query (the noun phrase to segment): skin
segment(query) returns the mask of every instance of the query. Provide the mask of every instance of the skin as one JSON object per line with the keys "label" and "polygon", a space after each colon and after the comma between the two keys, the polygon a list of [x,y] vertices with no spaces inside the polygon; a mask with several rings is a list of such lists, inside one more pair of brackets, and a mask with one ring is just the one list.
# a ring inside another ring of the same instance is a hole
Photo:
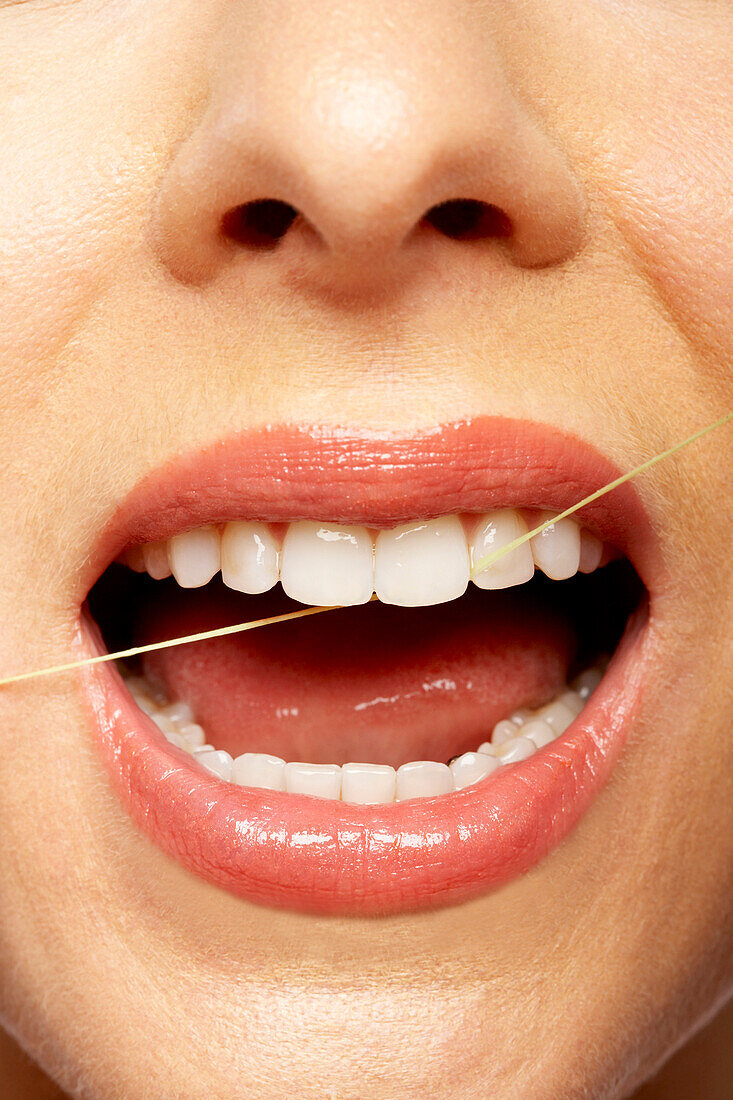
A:
{"label": "skin", "polygon": [[[0,103],[4,152],[0,165],[0,452],[3,456],[0,670],[6,674],[65,660],[78,611],[77,582],[86,554],[121,498],[147,473],[179,450],[266,423],[295,422],[401,432],[486,413],[532,418],[578,433],[626,469],[733,408],[733,253],[729,170],[733,131],[729,102],[733,20],[728,0],[346,0],[337,6],[322,0],[79,0],[0,3]],[[733,703],[731,427],[650,470],[637,484],[660,538],[670,580],[658,616],[658,659],[623,755],[603,793],[569,839],[524,878],[466,906],[383,921],[317,919],[253,907],[195,880],[140,836],[113,795],[93,745],[74,676],[0,689],[0,1020],[10,1038],[0,1056],[15,1073],[19,1045],[68,1096],[101,1098],[372,1097],[614,1098],[694,1095],[681,1070],[662,1093],[642,1084],[723,1008],[733,989],[733,813],[730,718]],[[234,205],[265,196],[288,200],[308,217],[272,252],[216,247],[212,227]],[[467,196],[500,206],[514,223],[511,238],[451,241],[420,222],[432,204]],[[713,1067],[730,1036],[729,1012],[687,1049]],[[24,1096],[56,1095],[30,1069]],[[258,125],[260,158],[255,179],[250,140]]]}

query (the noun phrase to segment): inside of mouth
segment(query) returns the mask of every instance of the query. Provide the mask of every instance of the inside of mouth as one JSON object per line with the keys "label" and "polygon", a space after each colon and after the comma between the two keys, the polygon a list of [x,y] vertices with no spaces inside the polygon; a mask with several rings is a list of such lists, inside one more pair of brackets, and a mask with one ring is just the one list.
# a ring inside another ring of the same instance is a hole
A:
{"label": "inside of mouth", "polygon": [[[340,765],[353,761],[398,767],[412,761],[450,761],[489,740],[497,723],[535,711],[562,696],[577,675],[615,651],[629,617],[640,602],[645,589],[629,561],[618,557],[592,572],[554,582],[537,570],[527,583],[499,590],[484,590],[471,583],[462,597],[431,606],[405,607],[372,602],[274,626],[149,653],[126,665],[124,673],[143,677],[152,697],[185,703],[205,733],[205,741],[235,758],[246,753],[270,754],[283,760]],[[286,596],[279,584],[266,593],[250,596],[226,587],[218,575],[201,587],[181,589],[172,576],[158,581],[115,561],[88,594],[88,607],[110,652],[300,609],[304,605]]]}

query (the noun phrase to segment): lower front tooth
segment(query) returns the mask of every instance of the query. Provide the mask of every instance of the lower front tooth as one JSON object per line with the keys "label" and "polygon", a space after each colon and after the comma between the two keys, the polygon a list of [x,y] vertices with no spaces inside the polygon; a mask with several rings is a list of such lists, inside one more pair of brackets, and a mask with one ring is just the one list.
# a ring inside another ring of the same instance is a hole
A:
{"label": "lower front tooth", "polygon": [[396,772],[396,801],[403,801],[409,799],[421,797],[433,797],[453,791],[453,777],[450,769],[447,765],[433,761],[415,761],[404,764]]}
{"label": "lower front tooth", "polygon": [[559,698],[537,711],[536,718],[541,719],[553,730],[556,735],[563,733],[571,724],[577,715],[576,707],[570,707]]}
{"label": "lower front tooth", "polygon": [[279,791],[285,791],[285,760],[272,755],[259,753],[244,753],[234,760],[232,775],[232,780],[235,784]]}
{"label": "lower front tooth", "polygon": [[522,728],[522,736],[531,740],[538,749],[554,740],[557,735],[548,722],[539,717],[527,721]]}
{"label": "lower front tooth", "polygon": [[501,747],[498,759],[502,765],[508,764],[526,759],[534,753],[537,747],[531,739],[523,736],[519,736],[512,741]]}
{"label": "lower front tooth", "polygon": [[395,769],[390,766],[364,763],[346,763],[342,768],[341,799],[345,802],[356,804],[385,804],[395,801],[396,783]]}
{"label": "lower front tooth", "polygon": [[231,780],[233,760],[230,754],[223,750],[205,748],[194,750],[194,756],[197,762],[219,778],[228,782]]}
{"label": "lower front tooth", "polygon": [[453,777],[454,789],[459,790],[478,782],[500,766],[499,758],[483,753],[468,752],[459,757],[449,765]]}
{"label": "lower front tooth", "polygon": [[602,674],[598,668],[590,668],[581,673],[572,683],[572,689],[585,701],[596,689],[600,683],[602,678]]}
{"label": "lower front tooth", "polygon": [[302,794],[329,799],[339,799],[341,788],[341,769],[338,765],[318,764],[303,762],[290,762],[285,765],[285,788],[288,793]]}
{"label": "lower front tooth", "polygon": [[191,722],[187,724],[183,724],[179,727],[179,731],[186,739],[193,748],[201,748],[206,742],[206,738],[204,730],[199,724]]}
{"label": "lower front tooth", "polygon": [[517,735],[518,725],[512,721],[504,719],[496,723],[493,729],[491,737],[491,743],[495,745],[500,745],[513,738]]}

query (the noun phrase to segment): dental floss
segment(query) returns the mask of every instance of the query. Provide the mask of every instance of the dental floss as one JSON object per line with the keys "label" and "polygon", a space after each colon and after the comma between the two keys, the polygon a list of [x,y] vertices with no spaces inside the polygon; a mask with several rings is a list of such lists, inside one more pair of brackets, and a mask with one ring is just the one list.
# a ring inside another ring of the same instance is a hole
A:
{"label": "dental floss", "polygon": [[[141,646],[23,673],[0,679],[0,687],[44,676],[120,659],[124,659],[159,650],[247,631],[261,627],[321,613],[340,609],[341,605],[305,608],[292,612]],[[539,526],[479,560],[472,568],[470,574],[472,578],[506,554],[542,532],[555,523],[567,517],[650,468],[663,459],[669,457],[708,433],[733,420],[733,411],[713,423],[699,430],[681,442],[646,461]],[[373,594],[368,602],[376,601],[377,595]]]}

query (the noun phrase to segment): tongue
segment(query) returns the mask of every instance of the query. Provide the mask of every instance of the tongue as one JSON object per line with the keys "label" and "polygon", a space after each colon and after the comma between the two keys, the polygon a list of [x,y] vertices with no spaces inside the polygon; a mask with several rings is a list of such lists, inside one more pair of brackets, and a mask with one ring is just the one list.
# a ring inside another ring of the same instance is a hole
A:
{"label": "tongue", "polygon": [[[562,689],[577,641],[564,617],[523,589],[487,593],[474,588],[460,600],[435,607],[408,609],[373,603],[149,654],[144,661],[148,678],[164,687],[171,698],[189,701],[210,742],[236,755],[245,751],[271,753],[286,759],[323,763],[366,762],[399,764],[416,759],[446,760],[487,740],[494,723],[519,706],[538,706]],[[140,644],[202,631],[299,608],[279,592],[262,597],[240,596],[217,583],[188,593],[174,587],[142,610],[137,632]]]}

